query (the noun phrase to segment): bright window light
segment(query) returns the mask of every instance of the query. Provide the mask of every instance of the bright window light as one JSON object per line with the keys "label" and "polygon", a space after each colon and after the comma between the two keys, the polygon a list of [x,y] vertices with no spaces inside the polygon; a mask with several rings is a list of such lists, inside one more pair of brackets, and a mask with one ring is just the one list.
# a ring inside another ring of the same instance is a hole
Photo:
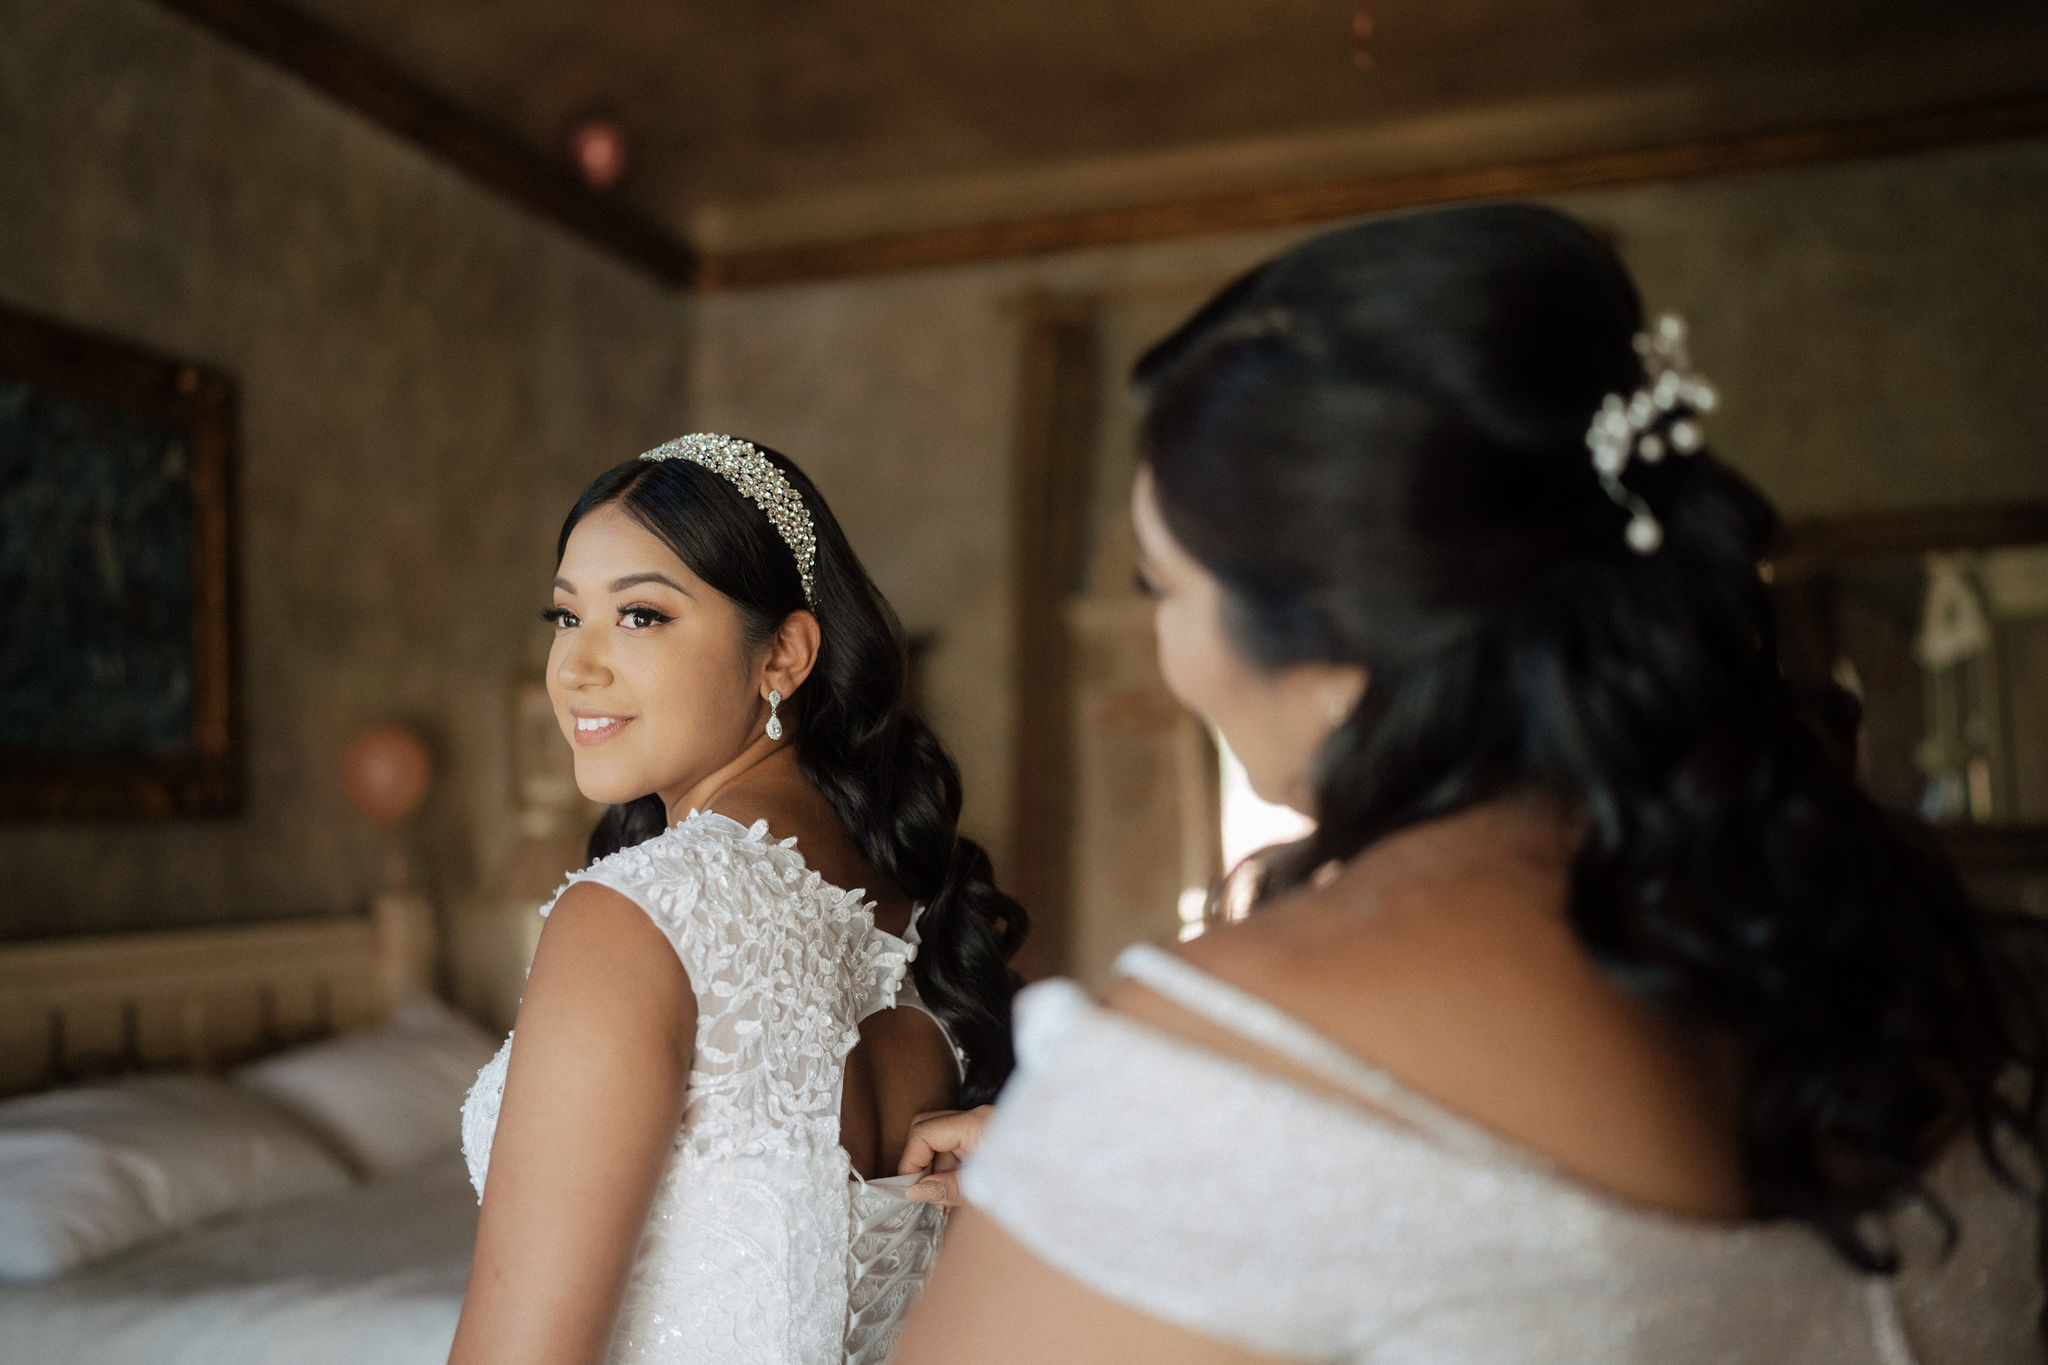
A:
{"label": "bright window light", "polygon": [[[1312,820],[1292,808],[1264,801],[1253,790],[1241,763],[1218,735],[1217,742],[1221,771],[1222,846],[1223,864],[1228,871],[1252,853],[1271,845],[1298,840],[1314,828]],[[1186,897],[1183,898],[1183,921],[1185,917]]]}

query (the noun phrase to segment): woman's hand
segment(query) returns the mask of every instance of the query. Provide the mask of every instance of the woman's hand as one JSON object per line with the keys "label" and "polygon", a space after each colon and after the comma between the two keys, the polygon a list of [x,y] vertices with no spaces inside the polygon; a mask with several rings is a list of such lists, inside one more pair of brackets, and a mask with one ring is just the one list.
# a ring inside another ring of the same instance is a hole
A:
{"label": "woman's hand", "polygon": [[926,1177],[908,1190],[908,1198],[935,1204],[949,1210],[961,1204],[957,1173],[964,1158],[975,1149],[995,1108],[989,1104],[971,1110],[937,1111],[920,1114],[914,1119],[899,1166],[899,1174],[925,1173]]}

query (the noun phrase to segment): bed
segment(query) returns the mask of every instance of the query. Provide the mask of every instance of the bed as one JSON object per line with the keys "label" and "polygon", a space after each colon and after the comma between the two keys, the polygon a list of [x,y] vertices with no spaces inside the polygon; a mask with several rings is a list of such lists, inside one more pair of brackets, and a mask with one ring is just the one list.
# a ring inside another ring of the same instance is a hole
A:
{"label": "bed", "polygon": [[63,1365],[248,1365],[258,1362],[443,1362],[468,1273],[477,1203],[456,1145],[459,1095],[496,1042],[421,991],[432,942],[426,906],[394,895],[368,916],[337,916],[228,929],[124,935],[0,945],[0,1216],[0,1358]]}

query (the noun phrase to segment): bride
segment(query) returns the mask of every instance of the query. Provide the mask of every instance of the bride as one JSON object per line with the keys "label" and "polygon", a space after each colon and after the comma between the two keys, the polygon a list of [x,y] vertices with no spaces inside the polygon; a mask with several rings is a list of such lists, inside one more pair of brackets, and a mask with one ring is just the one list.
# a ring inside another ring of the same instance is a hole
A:
{"label": "bride", "polygon": [[958,833],[959,774],[929,729],[907,710],[901,630],[814,487],[785,457],[729,437],[697,435],[672,442],[599,476],[570,513],[559,540],[547,684],[585,795],[612,805],[591,839],[592,862],[551,903],[512,1036],[480,1075],[463,1111],[464,1146],[482,1203],[474,1261],[450,1360],[808,1365],[882,1360],[934,1250],[940,1210],[905,1198],[893,1172],[915,1114],[990,1099],[1009,1072],[1010,957],[1025,932],[1025,913],[995,887],[985,852]]}

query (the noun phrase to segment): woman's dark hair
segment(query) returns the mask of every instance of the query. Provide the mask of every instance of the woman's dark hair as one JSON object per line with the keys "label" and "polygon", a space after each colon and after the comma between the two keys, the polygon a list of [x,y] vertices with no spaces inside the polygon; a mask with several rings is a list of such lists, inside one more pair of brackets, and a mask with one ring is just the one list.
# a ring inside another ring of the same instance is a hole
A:
{"label": "woman's dark hair", "polygon": [[[871,865],[921,906],[922,946],[911,968],[919,991],[968,1058],[960,1103],[969,1106],[990,1101],[1012,1069],[1011,1002],[1019,983],[1007,964],[1027,932],[1027,913],[995,885],[989,855],[957,830],[963,792],[957,767],[928,725],[906,708],[909,656],[898,619],[864,569],[815,486],[786,456],[761,448],[803,499],[815,531],[814,591],[821,641],[814,669],[783,710],[795,723],[794,750],[803,773],[827,799]],[[762,511],[723,476],[684,459],[624,462],[598,477],[579,499],[561,529],[558,559],[576,525],[596,508],[617,505],[669,546],[698,577],[735,603],[750,647],[769,640],[789,614],[808,608],[794,555]],[[608,808],[589,840],[592,860],[660,834],[668,822],[662,798],[652,795]]]}
{"label": "woman's dark hair", "polygon": [[1619,986],[1674,1014],[1723,1030],[1741,1049],[1740,1150],[1757,1215],[1805,1220],[1859,1268],[1892,1269],[1896,1256],[1858,1228],[1862,1215],[1917,1197],[1947,1221],[1923,1180],[1939,1146],[1964,1129],[1997,1172],[2019,1182],[2006,1158],[2027,1151],[2038,1173],[2045,1038],[2032,994],[1925,826],[1877,806],[1857,783],[1839,723],[1780,676],[1763,564],[1776,531],[1775,511],[1749,483],[1708,452],[1631,466],[1626,482],[1663,524],[1662,548],[1640,555],[1625,542],[1626,513],[1601,488],[1585,438],[1603,399],[1644,385],[1641,303],[1611,250],[1564,215],[1537,207],[1489,204],[1382,219],[1319,236],[1231,285],[1138,364],[1142,448],[1168,529],[1225,586],[1226,628],[1258,667],[1328,660],[1365,666],[1370,686],[1318,758],[1314,833],[1272,854],[1259,892],[1269,899],[1400,829],[1507,794],[1549,794],[1585,818],[1568,913],[1578,940]]}

